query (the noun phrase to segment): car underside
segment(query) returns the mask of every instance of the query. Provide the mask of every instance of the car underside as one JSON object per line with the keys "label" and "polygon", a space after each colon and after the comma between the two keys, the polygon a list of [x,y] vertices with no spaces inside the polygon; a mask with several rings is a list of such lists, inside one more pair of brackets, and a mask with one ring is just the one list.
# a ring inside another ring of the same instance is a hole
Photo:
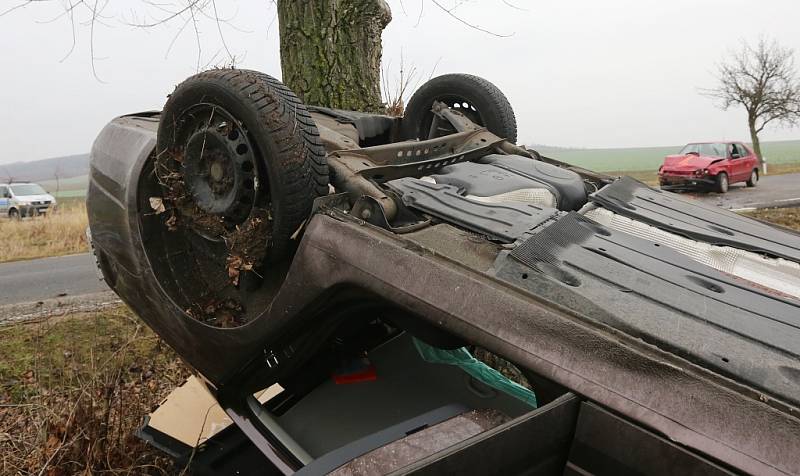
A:
{"label": "car underside", "polygon": [[[504,96],[480,77],[454,75],[421,87],[402,118],[305,106],[277,80],[245,70],[217,70],[192,77],[174,92],[163,111],[121,116],[106,126],[93,146],[88,206],[93,247],[106,280],[115,292],[189,364],[234,425],[203,443],[209,472],[337,474],[440,473],[611,474],[642,472],[661,474],[800,474],[800,235],[649,187],[630,178],[610,177],[565,164],[515,144],[516,127]],[[174,457],[197,456],[193,448],[172,446]],[[166,448],[169,436],[155,431],[148,438]],[[267,399],[257,397],[265,389],[275,389]]]}

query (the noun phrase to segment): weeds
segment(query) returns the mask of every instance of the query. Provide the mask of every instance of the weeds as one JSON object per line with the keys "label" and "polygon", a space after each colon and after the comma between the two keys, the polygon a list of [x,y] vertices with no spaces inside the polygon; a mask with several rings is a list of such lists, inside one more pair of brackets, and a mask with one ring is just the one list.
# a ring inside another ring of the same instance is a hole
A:
{"label": "weeds", "polygon": [[[412,65],[406,68],[404,57],[401,51],[399,69],[399,73],[390,79],[388,69],[392,66],[390,61],[386,67],[381,69],[381,88],[383,100],[385,107],[385,114],[395,117],[402,117],[405,110],[405,100],[410,91],[414,91],[418,88],[421,78],[419,72],[416,67]],[[437,66],[434,66],[428,79],[431,79]]]}
{"label": "weeds", "polygon": [[79,253],[89,251],[85,233],[88,222],[85,203],[80,201],[67,204],[54,211],[46,216],[14,220],[6,218],[0,218],[0,235],[4,243],[0,248],[0,262],[3,262]]}
{"label": "weeds", "polygon": [[779,225],[800,232],[800,208],[796,207],[792,207],[790,208],[773,208],[756,210],[743,213],[747,216]]}
{"label": "weeds", "polygon": [[394,79],[394,87],[390,86],[386,70],[382,70],[381,79],[385,106],[387,115],[395,117],[402,117],[405,109],[405,97],[410,86],[417,75],[416,67],[412,66],[407,72],[404,68],[403,59],[401,55],[399,77]]}
{"label": "weeds", "polygon": [[143,419],[188,373],[172,351],[165,346],[123,306],[110,311],[76,315],[39,324],[14,325],[0,328],[0,390],[0,474],[92,474],[102,472],[134,474],[173,474],[174,468],[166,457],[134,436]]}

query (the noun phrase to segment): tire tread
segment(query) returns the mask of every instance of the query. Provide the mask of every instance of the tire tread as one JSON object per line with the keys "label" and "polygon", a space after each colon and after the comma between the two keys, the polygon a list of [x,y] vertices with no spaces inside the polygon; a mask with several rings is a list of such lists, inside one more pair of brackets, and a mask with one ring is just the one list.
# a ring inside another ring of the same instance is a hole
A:
{"label": "tire tread", "polygon": [[483,98],[488,104],[486,114],[491,115],[490,124],[485,126],[492,132],[513,142],[517,141],[517,126],[515,114],[507,98],[497,86],[485,79],[475,75],[460,73],[452,73],[436,77],[421,86],[409,99],[404,117],[404,123],[408,117],[408,124],[404,127],[407,138],[420,138],[420,134],[427,131],[420,131],[422,118],[430,109],[432,101],[439,91],[452,90],[456,94],[461,91],[469,92]]}
{"label": "tire tread", "polygon": [[[280,202],[279,213],[273,224],[272,240],[275,253],[280,255],[291,237],[310,213],[314,198],[328,194],[329,186],[328,168],[324,148],[319,138],[319,133],[311,116],[305,106],[290,89],[275,78],[260,72],[241,69],[215,69],[199,73],[187,79],[177,87],[164,109],[162,119],[169,119],[166,115],[173,97],[185,90],[200,83],[210,83],[228,90],[249,109],[255,112],[264,131],[271,136],[278,150],[278,157],[272,157],[267,166],[280,181],[281,197],[271,197],[273,203]],[[165,151],[166,147],[159,138],[159,149]],[[159,137],[163,133],[160,126]]]}

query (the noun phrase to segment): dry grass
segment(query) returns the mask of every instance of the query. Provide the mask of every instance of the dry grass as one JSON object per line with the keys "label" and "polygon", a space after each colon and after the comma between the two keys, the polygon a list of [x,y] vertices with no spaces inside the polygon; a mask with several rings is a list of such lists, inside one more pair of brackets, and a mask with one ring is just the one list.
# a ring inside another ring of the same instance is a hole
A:
{"label": "dry grass", "polygon": [[401,56],[401,61],[399,77],[395,78],[395,83],[394,88],[390,86],[386,71],[382,70],[381,76],[383,97],[387,116],[402,117],[404,113],[405,107],[404,99],[409,89],[412,82],[417,75],[416,68],[412,66],[409,71],[405,71]]}
{"label": "dry grass", "polygon": [[86,239],[85,232],[88,222],[85,203],[81,201],[66,203],[57,210],[47,216],[13,220],[5,218],[0,219],[0,234],[4,245],[0,247],[0,262],[3,262],[79,253],[88,251],[88,245]]}
{"label": "dry grass", "polygon": [[791,173],[796,173],[800,172],[800,163],[788,163],[784,164],[768,164],[768,175],[777,175]]}
{"label": "dry grass", "polygon": [[656,171],[614,171],[610,172],[603,172],[606,174],[614,177],[619,176],[629,176],[644,183],[648,185],[657,187],[659,183],[657,173]]}
{"label": "dry grass", "polygon": [[790,208],[779,208],[761,209],[742,213],[745,215],[792,229],[800,232],[800,208],[796,207],[792,207]]}
{"label": "dry grass", "polygon": [[0,327],[0,420],[0,474],[95,474],[103,472],[131,474],[172,474],[176,472],[170,460],[135,436],[134,432],[142,423],[142,417],[153,409],[188,373],[177,357],[126,308],[120,307],[109,311],[76,315],[35,324],[23,324]]}

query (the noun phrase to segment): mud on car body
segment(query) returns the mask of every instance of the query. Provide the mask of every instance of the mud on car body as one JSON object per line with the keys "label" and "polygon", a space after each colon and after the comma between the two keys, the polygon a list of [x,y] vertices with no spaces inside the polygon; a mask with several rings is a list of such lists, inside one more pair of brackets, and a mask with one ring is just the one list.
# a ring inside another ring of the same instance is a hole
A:
{"label": "mud on car body", "polygon": [[196,469],[220,472],[373,474],[384,473],[580,474],[602,472],[799,474],[800,470],[800,363],[800,237],[796,234],[654,189],[629,178],[613,178],[565,164],[514,144],[516,125],[510,105],[497,87],[472,75],[449,75],[431,80],[413,95],[402,118],[306,106],[275,78],[247,70],[215,70],[190,77],[171,95],[163,111],[122,116],[109,123],[94,143],[88,201],[92,241],[105,279],[124,301],[195,369],[205,387],[235,425],[204,442],[198,452],[155,430],[145,436],[180,460],[190,454]]}

